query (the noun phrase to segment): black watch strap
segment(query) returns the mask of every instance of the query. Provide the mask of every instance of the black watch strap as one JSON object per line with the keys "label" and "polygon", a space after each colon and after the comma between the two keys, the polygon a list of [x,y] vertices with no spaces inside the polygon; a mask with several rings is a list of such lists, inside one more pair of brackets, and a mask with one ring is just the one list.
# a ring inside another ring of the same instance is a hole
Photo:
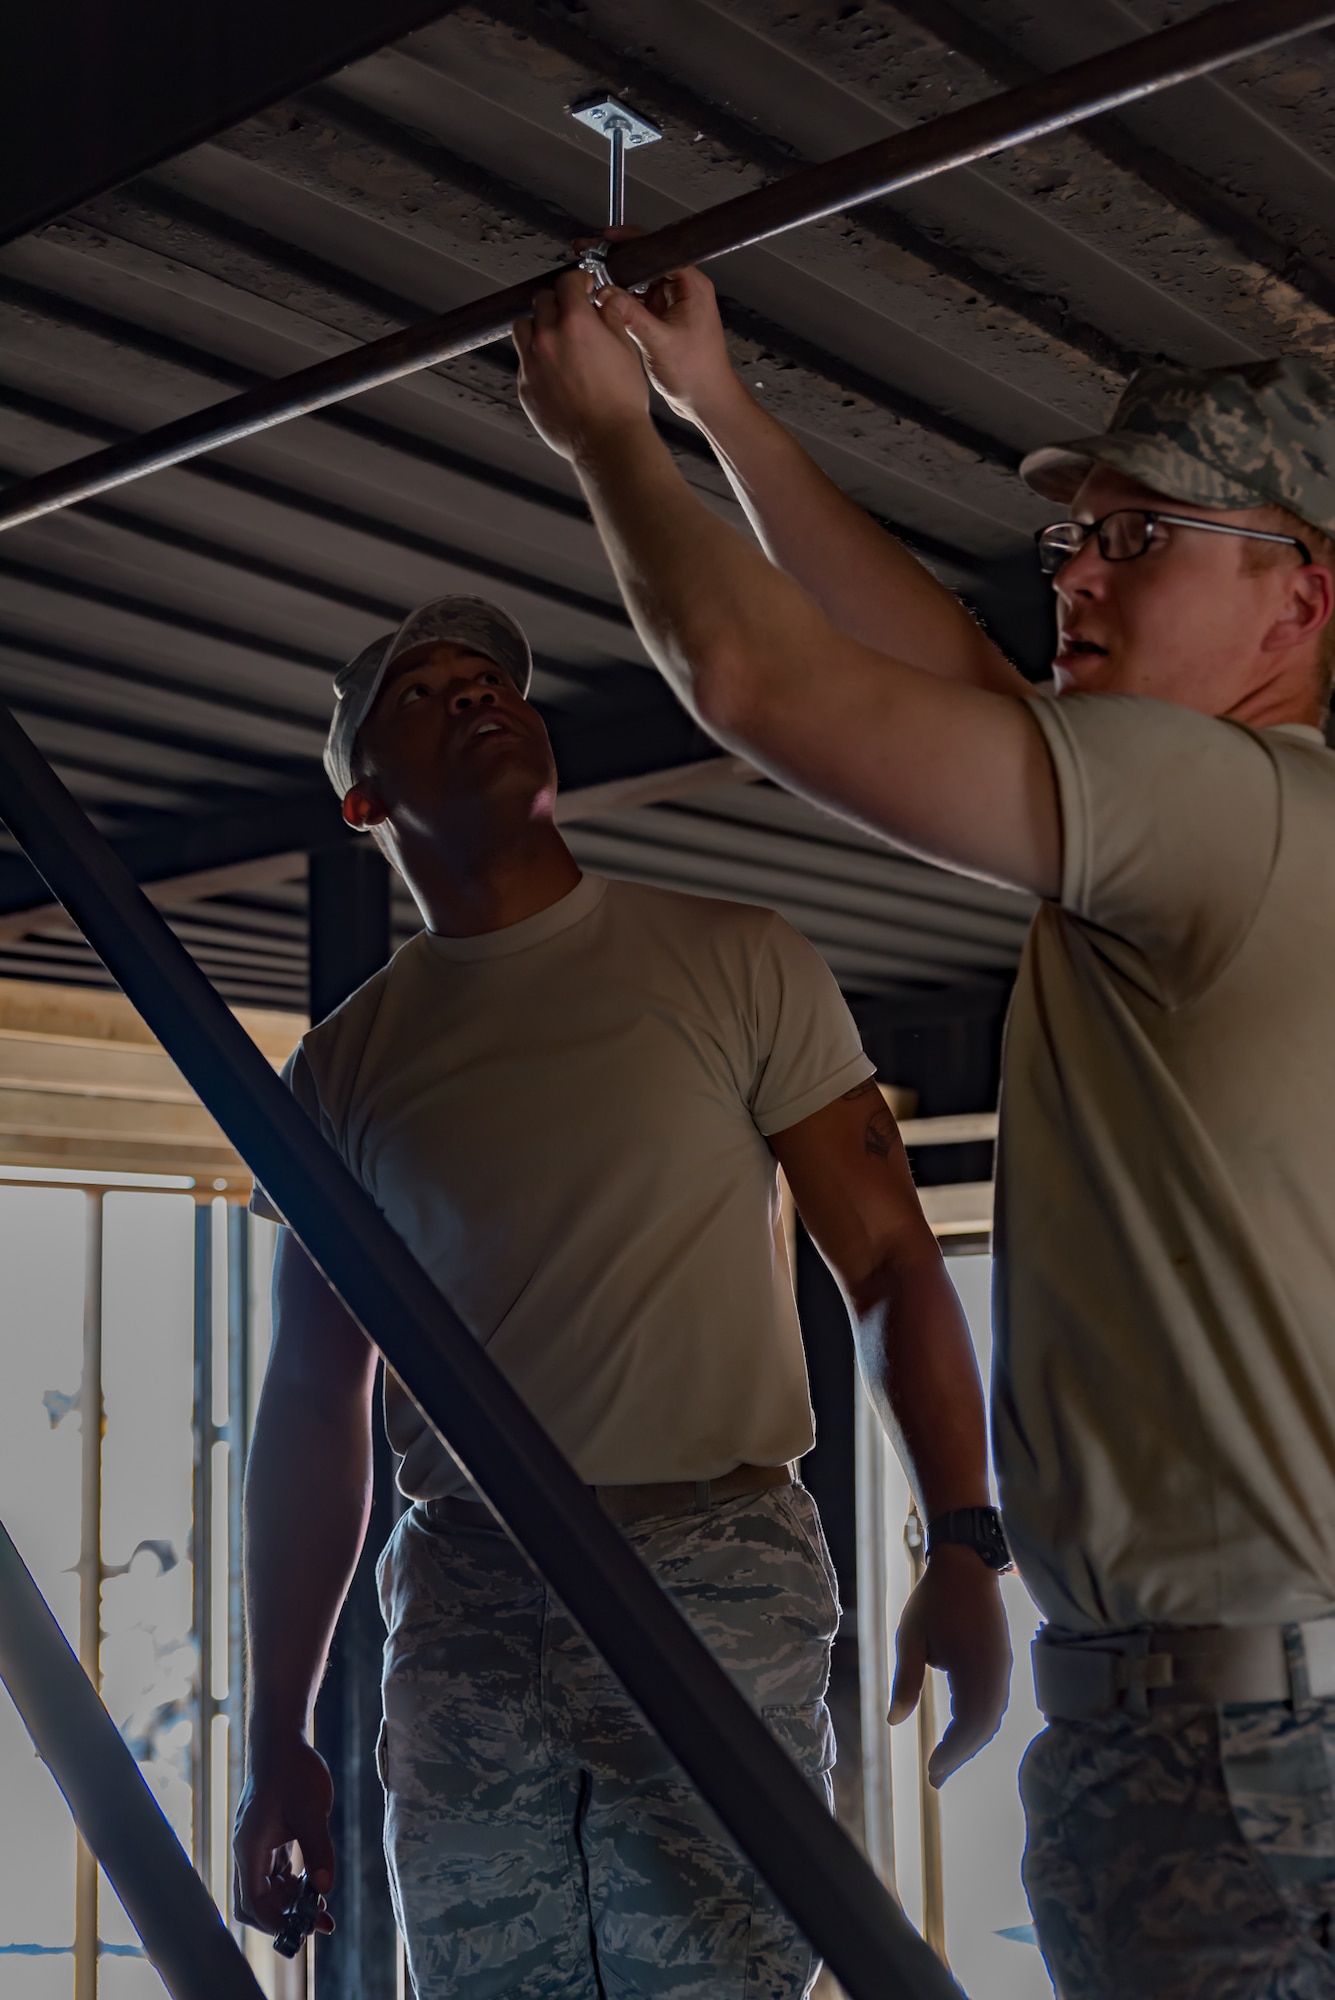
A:
{"label": "black watch strap", "polygon": [[1013,1565],[998,1510],[990,1506],[958,1509],[936,1516],[929,1522],[927,1532],[927,1553],[929,1558],[936,1547],[947,1544],[959,1544],[972,1548],[988,1568],[1001,1572],[1011,1569]]}

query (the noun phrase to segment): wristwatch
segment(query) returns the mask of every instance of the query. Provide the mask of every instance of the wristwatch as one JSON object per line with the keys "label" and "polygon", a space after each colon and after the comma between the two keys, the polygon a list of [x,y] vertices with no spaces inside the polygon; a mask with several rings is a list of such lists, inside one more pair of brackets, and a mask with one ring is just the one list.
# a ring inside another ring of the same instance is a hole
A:
{"label": "wristwatch", "polygon": [[937,1516],[929,1522],[927,1532],[927,1554],[929,1558],[937,1547],[947,1544],[960,1544],[972,1548],[987,1567],[998,1572],[1010,1571],[1013,1565],[998,1510],[990,1506],[958,1509]]}

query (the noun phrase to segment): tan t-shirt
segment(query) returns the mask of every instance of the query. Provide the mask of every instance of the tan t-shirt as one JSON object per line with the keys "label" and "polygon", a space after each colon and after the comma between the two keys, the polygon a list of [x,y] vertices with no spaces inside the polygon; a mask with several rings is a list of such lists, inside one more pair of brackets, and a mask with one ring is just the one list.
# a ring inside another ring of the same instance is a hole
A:
{"label": "tan t-shirt", "polygon": [[[291,1088],[462,1317],[590,1484],[715,1478],[740,1463],[779,1464],[809,1451],[814,1434],[801,1339],[778,1214],[775,1162],[765,1138],[810,1116],[874,1071],[834,979],[814,949],[774,912],[585,876],[571,894],[545,912],[501,931],[459,940],[422,933],[301,1044],[287,1069]],[[418,1499],[467,1489],[461,1474],[400,1385],[387,1381],[386,1419],[404,1493]]]}
{"label": "tan t-shirt", "polygon": [[1061,905],[1045,904],[1028,939],[1007,1031],[999,1156],[995,1445],[1005,1517],[1022,1573],[1049,1620],[1080,1631],[1165,1623],[1238,1625],[1306,1618],[1335,1610],[1335,760],[1315,730],[1290,725],[1257,732],[1153,700],[1096,695],[1033,703],[1056,769],[1065,837]]}

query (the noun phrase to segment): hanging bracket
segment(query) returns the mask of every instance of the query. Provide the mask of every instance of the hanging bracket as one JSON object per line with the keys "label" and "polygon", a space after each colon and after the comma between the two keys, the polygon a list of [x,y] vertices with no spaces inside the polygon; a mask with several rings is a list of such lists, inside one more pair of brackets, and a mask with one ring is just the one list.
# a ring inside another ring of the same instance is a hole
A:
{"label": "hanging bracket", "polygon": [[627,150],[657,142],[663,137],[661,130],[614,97],[603,95],[570,106],[570,115],[605,139],[609,144],[608,228],[620,227],[624,221],[625,195],[625,155]]}

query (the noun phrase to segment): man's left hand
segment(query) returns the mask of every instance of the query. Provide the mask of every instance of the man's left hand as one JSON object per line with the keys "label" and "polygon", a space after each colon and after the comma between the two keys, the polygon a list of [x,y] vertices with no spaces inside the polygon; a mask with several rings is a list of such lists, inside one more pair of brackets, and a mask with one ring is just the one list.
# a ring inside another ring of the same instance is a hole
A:
{"label": "man's left hand", "polygon": [[521,403],[538,433],[555,452],[573,462],[600,432],[648,423],[648,386],[639,352],[620,325],[604,318],[593,301],[593,279],[582,270],[563,273],[552,288],[541,291],[534,297],[532,317],[516,320],[512,334],[520,358],[519,389]]}
{"label": "man's left hand", "polygon": [[950,1683],[952,1719],[928,1763],[928,1779],[935,1788],[995,1736],[1007,1704],[1012,1660],[1008,1628],[997,1577],[970,1548],[946,1545],[930,1557],[926,1573],[910,1595],[898,1627],[896,1669],[888,1719],[892,1725],[906,1719],[915,1710],[928,1666],[944,1670]]}

